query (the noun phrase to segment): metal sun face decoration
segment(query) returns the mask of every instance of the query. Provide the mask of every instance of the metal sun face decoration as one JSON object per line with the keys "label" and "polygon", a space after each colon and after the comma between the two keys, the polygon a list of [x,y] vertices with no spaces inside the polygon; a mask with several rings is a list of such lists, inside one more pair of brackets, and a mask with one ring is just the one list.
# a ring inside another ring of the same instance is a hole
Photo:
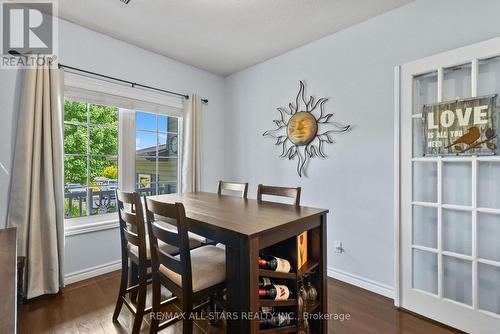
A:
{"label": "metal sun face decoration", "polygon": [[[277,108],[282,118],[272,121],[279,127],[265,132],[262,135],[276,138],[275,146],[281,146],[282,150],[280,158],[287,158],[290,160],[297,158],[297,173],[301,178],[304,173],[304,169],[309,159],[315,157],[326,158],[323,149],[324,143],[333,143],[332,134],[337,133],[345,133],[352,127],[349,125],[344,125],[330,120],[334,114],[324,114],[324,106],[328,99],[326,98],[321,98],[317,100],[311,95],[306,102],[304,82],[300,80],[300,87],[294,103],[289,103],[289,108]],[[325,125],[332,125],[335,129],[323,131],[321,128]]]}

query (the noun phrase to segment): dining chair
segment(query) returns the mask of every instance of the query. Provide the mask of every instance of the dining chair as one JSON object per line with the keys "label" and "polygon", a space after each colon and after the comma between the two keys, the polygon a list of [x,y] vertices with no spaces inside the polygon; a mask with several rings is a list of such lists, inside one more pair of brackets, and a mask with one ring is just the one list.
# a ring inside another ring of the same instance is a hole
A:
{"label": "dining chair", "polygon": [[[183,314],[183,334],[191,334],[193,330],[193,319],[189,316],[214,295],[222,292],[225,286],[225,251],[212,245],[208,245],[193,249],[189,249],[188,229],[184,207],[182,203],[165,203],[146,198],[145,203],[152,263],[153,297],[152,313],[160,312],[161,286],[165,287],[175,295],[180,302]],[[154,333],[180,320],[181,316],[175,316],[161,323],[157,317],[151,317],[150,333]],[[166,229],[163,222],[154,220],[155,215],[171,218],[177,227],[177,231]],[[160,242],[168,244],[179,248],[179,254],[174,256],[166,252],[159,246]]]}
{"label": "dining chair", "polygon": [[[151,310],[151,307],[145,308],[146,299],[147,285],[151,283],[151,274],[148,274],[148,269],[151,268],[151,254],[148,240],[143,208],[140,195],[135,192],[124,192],[117,189],[115,192],[118,212],[121,242],[122,262],[121,279],[119,293],[112,319],[116,323],[124,303],[134,316],[134,321],[132,332],[134,334],[139,332],[142,324],[143,316]],[[161,250],[169,254],[178,254],[179,250],[177,247],[161,243]],[[197,239],[189,238],[189,246],[193,248],[201,246],[201,242]],[[176,229],[173,225],[169,229]]]}
{"label": "dining chair", "polygon": [[262,201],[262,195],[268,195],[281,197],[285,197],[294,199],[294,203],[296,206],[300,206],[301,187],[285,187],[271,186],[260,184],[259,183],[257,193],[257,200]]}
{"label": "dining chair", "polygon": [[236,195],[236,193],[239,197],[246,198],[247,198],[248,187],[248,183],[247,183],[225,182],[220,180],[218,183],[218,188],[217,193],[220,195],[224,195],[228,193],[232,195]]}
{"label": "dining chair", "polygon": [[[117,209],[118,213],[120,228],[122,259],[122,267],[120,287],[118,298],[112,320],[116,322],[124,303],[134,316],[134,321],[132,330],[132,334],[139,333],[145,311],[146,293],[148,281],[147,269],[150,267],[150,260],[147,255],[146,231],[142,206],[139,194],[135,193],[124,192],[116,190]],[[131,266],[130,268],[131,276],[129,282],[129,261]],[[126,298],[129,293],[130,300]],[[133,305],[132,300],[137,302]]]}

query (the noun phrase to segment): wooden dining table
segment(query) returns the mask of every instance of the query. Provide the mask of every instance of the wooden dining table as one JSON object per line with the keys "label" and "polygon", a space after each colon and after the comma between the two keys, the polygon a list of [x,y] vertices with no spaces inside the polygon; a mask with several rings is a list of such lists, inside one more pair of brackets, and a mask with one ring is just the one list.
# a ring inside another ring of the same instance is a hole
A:
{"label": "wooden dining table", "polygon": [[[327,217],[328,210],[270,202],[239,198],[204,192],[193,192],[151,196],[153,200],[169,203],[179,202],[183,204],[185,208],[189,230],[195,233],[225,245],[226,249],[226,311],[237,316],[226,320],[227,333],[259,333],[259,324],[258,319],[246,316],[256,314],[259,310],[259,298],[258,294],[259,276],[259,267],[258,263],[259,251],[286,239],[292,238],[304,231],[313,229],[319,232],[312,234],[309,242],[311,255],[319,260],[318,269],[320,279],[318,289],[320,301],[320,313],[327,314],[326,253],[326,239]],[[320,333],[327,333],[327,325],[326,320],[321,320]]]}

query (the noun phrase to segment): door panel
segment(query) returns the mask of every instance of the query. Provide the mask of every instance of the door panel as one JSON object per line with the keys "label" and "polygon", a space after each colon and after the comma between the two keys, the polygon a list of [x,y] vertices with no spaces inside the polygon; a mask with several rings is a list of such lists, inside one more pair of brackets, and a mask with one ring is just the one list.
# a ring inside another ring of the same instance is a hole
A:
{"label": "door panel", "polygon": [[500,93],[500,38],[426,58],[401,66],[400,167],[400,302],[402,307],[468,332],[481,334],[500,332],[500,156],[456,156],[424,157],[422,113],[425,104]]}

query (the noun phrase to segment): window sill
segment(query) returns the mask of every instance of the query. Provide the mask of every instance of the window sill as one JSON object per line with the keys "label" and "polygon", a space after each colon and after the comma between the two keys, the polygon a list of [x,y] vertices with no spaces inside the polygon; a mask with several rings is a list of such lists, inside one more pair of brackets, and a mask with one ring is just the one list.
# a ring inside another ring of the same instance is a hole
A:
{"label": "window sill", "polygon": [[65,237],[70,236],[82,234],[90,233],[98,231],[112,229],[119,227],[117,212],[103,215],[75,218],[65,219],[64,223],[65,225]]}

